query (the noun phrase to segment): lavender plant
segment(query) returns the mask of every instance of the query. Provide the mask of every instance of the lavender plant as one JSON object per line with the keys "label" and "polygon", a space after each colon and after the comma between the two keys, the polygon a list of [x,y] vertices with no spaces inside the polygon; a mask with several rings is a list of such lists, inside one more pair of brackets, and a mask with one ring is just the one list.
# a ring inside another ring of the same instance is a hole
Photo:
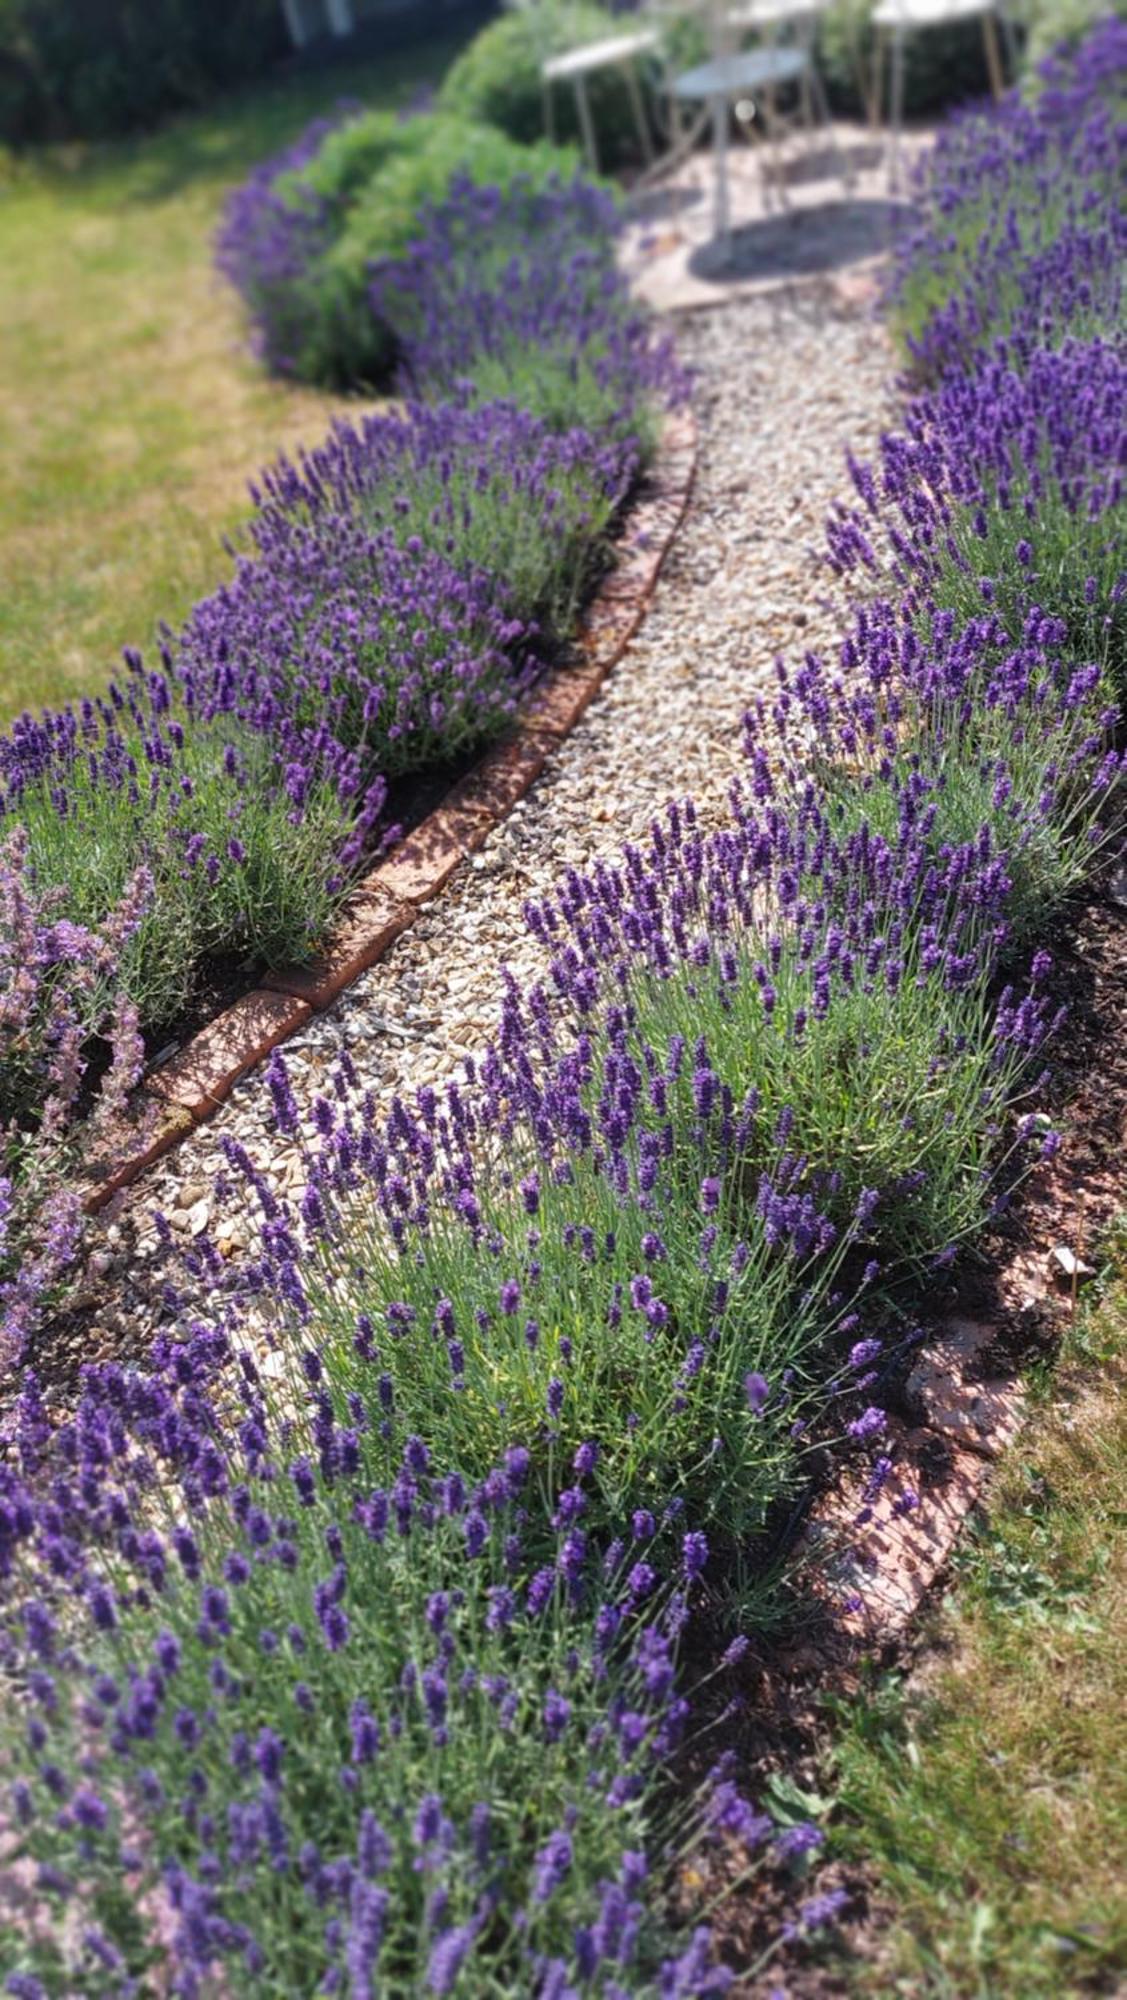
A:
{"label": "lavender plant", "polygon": [[326,444],[295,465],[282,461],[264,475],[250,529],[255,554],[242,558],[233,582],[196,607],[173,653],[197,717],[249,715],[268,736],[284,725],[347,747],[364,784],[428,763],[445,761],[504,728],[537,665],[532,644],[566,632],[603,536],[637,470],[637,445],[629,439],[603,441],[579,429],[557,434],[510,402],[471,407],[465,401],[369,418],[361,428],[339,424]]}
{"label": "lavender plant", "polygon": [[842,508],[829,526],[830,561],[841,576],[863,569],[904,592],[910,610],[951,609],[962,625],[981,618],[985,604],[1001,622],[1010,645],[1022,645],[1032,612],[1063,620],[1061,642],[1077,661],[1100,663],[1121,695],[1127,679],[1127,497],[1124,493],[1124,411],[1127,406],[1127,359],[1112,343],[1068,340],[1059,350],[1036,349],[1019,369],[1005,344],[987,352],[971,374],[948,376],[938,391],[912,400],[905,414],[905,432],[882,438],[880,471],[853,465],[854,481],[869,516]]}
{"label": "lavender plant", "polygon": [[210,725],[246,715],[267,740],[283,731],[328,749],[334,760],[347,753],[351,787],[362,792],[396,772],[446,760],[504,728],[536,666],[528,652],[529,626],[513,614],[504,580],[486,571],[462,573],[415,535],[400,546],[393,532],[368,527],[361,514],[341,510],[311,522],[272,519],[259,527],[264,552],[240,560],[233,580],[195,607],[170,656],[197,715]]}
{"label": "lavender plant", "polygon": [[[562,896],[530,913],[534,926],[553,948],[552,977],[566,1007],[579,1010],[594,1032],[625,1014],[634,1058],[651,1043],[706,1049],[715,1087],[758,1113],[739,1136],[730,1174],[736,1224],[752,1207],[773,1145],[785,1144],[795,1189],[824,1208],[827,1223],[885,1259],[927,1265],[945,1257],[989,1214],[1004,1118],[1050,1025],[1034,992],[995,1011],[987,983],[1005,906],[1006,869],[986,836],[931,851],[933,809],[923,786],[890,802],[891,834],[861,810],[845,818],[822,806],[811,786],[793,817],[771,804],[740,803],[733,829],[705,839],[680,812],[655,829],[647,853],[629,855],[626,867],[570,879]],[[695,1070],[680,1081],[681,1119],[698,1082]]]}
{"label": "lavender plant", "polygon": [[375,278],[372,307],[398,329],[405,380],[417,395],[449,395],[463,382],[476,400],[510,399],[559,430],[578,425],[604,438],[630,437],[649,450],[658,402],[684,396],[686,384],[667,339],[656,340],[644,315],[633,305],[612,253],[616,219],[613,201],[598,185],[579,175],[541,187],[518,180],[507,191],[456,181],[447,200],[421,212],[418,237],[402,260]]}
{"label": "lavender plant", "polygon": [[[285,1307],[276,1325],[279,1370],[297,1390],[309,1341],[316,1343],[334,1397],[378,1394],[383,1419],[371,1445],[382,1478],[409,1435],[421,1434],[468,1478],[481,1478],[514,1430],[527,1442],[544,1514],[554,1516],[580,1446],[595,1448],[584,1514],[595,1529],[634,1506],[660,1507],[675,1495],[692,1524],[715,1525],[736,1542],[761,1530],[771,1508],[799,1475],[806,1421],[830,1374],[844,1396],[855,1378],[835,1370],[833,1335],[857,1327],[856,1282],[841,1279],[845,1255],[864,1235],[865,1216],[839,1231],[802,1180],[784,1135],[763,1144],[764,1166],[747,1204],[733,1203],[725,1180],[750,1149],[754,1109],[737,1112],[699,1045],[694,1059],[676,1044],[636,1061],[625,1034],[601,1062],[587,1045],[537,1079],[516,1049],[528,1027],[514,990],[505,1019],[506,1054],[492,1054],[476,1084],[397,1107],[382,1131],[364,1103],[317,1101],[318,1142],[305,1156],[306,1191],[299,1211],[288,1212],[236,1145],[230,1157],[257,1189],[263,1208],[263,1249],[252,1283]],[[280,1122],[292,1145],[298,1126],[281,1058],[270,1071]],[[679,1101],[692,1075],[697,1112],[686,1117]]]}
{"label": "lavender plant", "polygon": [[1122,201],[1124,166],[1123,78],[1127,70],[1127,25],[1112,18],[1073,53],[1050,63],[1043,93],[1028,103],[1013,95],[999,112],[958,114],[944,125],[933,153],[922,163],[916,192],[921,216],[898,244],[890,290],[894,319],[918,367],[932,376],[966,367],[980,347],[1002,334],[1012,337],[1018,355],[1034,344],[1057,344],[1065,334],[1113,337],[1120,325],[1127,217]]}
{"label": "lavender plant", "polygon": [[188,1001],[203,964],[226,954],[259,963],[304,956],[327,923],[367,829],[382,804],[382,792],[363,796],[352,764],[325,733],[305,731],[285,717],[243,714],[204,717],[198,692],[187,676],[181,698],[166,674],[145,671],[138,656],[129,655],[122,683],[112,683],[106,696],[56,712],[21,717],[0,743],[0,803],[8,825],[22,827],[37,880],[55,892],[61,913],[78,925],[98,929],[121,900],[138,869],[146,870],[153,892],[138,922],[121,941],[120,978],[147,1028],[166,1022]]}
{"label": "lavender plant", "polygon": [[528,1452],[514,1441],[481,1483],[444,1470],[420,1437],[409,1438],[389,1483],[374,1487],[366,1461],[375,1415],[359,1396],[349,1425],[335,1423],[310,1366],[309,1409],[271,1400],[247,1351],[234,1356],[227,1328],[159,1347],[144,1378],[110,1367],[89,1370],[75,1417],[54,1437],[33,1382],[24,1389],[0,1483],[3,1671],[24,1680],[30,1705],[26,1736],[8,1743],[13,1835],[39,1867],[40,1891],[72,1918],[47,1937],[7,1935],[0,1950],[21,1991],[123,1993],[153,1963],[153,1924],[164,1926],[163,1964],[179,1991],[351,1992],[588,1994],[656,1989],[669,1996],[719,1993],[728,1982],[697,1943],[660,1962],[667,1935],[653,1893],[688,1838],[736,1841],[755,1854],[776,1831],[717,1767],[681,1806],[661,1802],[654,1781],[691,1720],[678,1677],[679,1641],[708,1551],[702,1535],[681,1533],[674,1507],[602,1549],[576,1524],[596,1448],[579,1453],[548,1561],[530,1546],[526,1523],[538,1511]]}
{"label": "lavender plant", "polygon": [[512,401],[476,403],[466,394],[454,401],[410,405],[405,414],[379,413],[356,425],[338,421],[326,443],[294,465],[283,459],[270,469],[254,492],[256,511],[249,528],[258,553],[268,562],[279,549],[289,553],[297,539],[328,561],[345,515],[401,550],[419,545],[450,563],[461,576],[493,577],[499,601],[517,617],[563,635],[570,628],[587,575],[639,468],[639,443],[574,428],[558,433]]}
{"label": "lavender plant", "polygon": [[81,927],[61,915],[62,893],[37,887],[26,828],[15,826],[0,840],[0,1357],[9,1368],[22,1358],[29,1336],[58,1297],[81,1244],[84,1217],[74,1181],[78,1157],[76,1134],[93,1039],[103,1037],[111,1056],[99,1097],[95,1126],[113,1121],[138,1077],[143,1058],[136,1011],[120,975],[121,960],[146,917],[153,893],[152,878],[139,869],[100,933]]}
{"label": "lavender plant", "polygon": [[922,628],[914,610],[900,616],[879,602],[859,612],[836,667],[811,656],[771,706],[748,717],[748,745],[760,790],[771,791],[770,740],[783,746],[781,784],[801,787],[813,770],[834,825],[843,834],[863,824],[888,841],[900,838],[905,813],[918,820],[925,863],[946,868],[955,852],[973,854],[995,871],[981,905],[981,922],[994,927],[983,964],[997,963],[1039,937],[1051,912],[1089,869],[1107,830],[1121,763],[1113,744],[1119,716],[1097,665],[1077,666],[1067,648],[1066,627],[1032,607],[1017,646],[993,611],[959,625],[952,612],[935,612]]}

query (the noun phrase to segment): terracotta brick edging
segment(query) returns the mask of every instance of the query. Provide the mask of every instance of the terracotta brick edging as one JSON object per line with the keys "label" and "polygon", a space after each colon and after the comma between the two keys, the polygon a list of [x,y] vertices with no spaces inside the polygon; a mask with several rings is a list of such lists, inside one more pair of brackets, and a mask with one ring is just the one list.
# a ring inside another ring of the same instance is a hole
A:
{"label": "terracotta brick edging", "polygon": [[577,659],[548,673],[523,704],[514,729],[453,786],[444,800],[357,885],[324,949],[307,964],[272,972],[144,1078],[129,1118],[99,1135],[84,1194],[85,1210],[94,1214],[217,1110],[236,1082],[379,960],[527,792],[615,668],[646,614],[662,565],[686,512],[695,473],[699,432],[689,410],[667,416],[655,460],[641,496],[626,517],[615,547],[618,558],[581,617],[573,648]]}

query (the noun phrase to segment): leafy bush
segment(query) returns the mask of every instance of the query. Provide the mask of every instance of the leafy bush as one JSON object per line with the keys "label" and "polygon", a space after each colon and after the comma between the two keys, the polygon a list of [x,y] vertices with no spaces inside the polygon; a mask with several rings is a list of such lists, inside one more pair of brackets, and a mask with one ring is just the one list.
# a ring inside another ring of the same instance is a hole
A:
{"label": "leafy bush", "polygon": [[[228,196],[214,246],[217,267],[242,296],[249,314],[258,352],[271,370],[303,379],[318,379],[318,372],[331,373],[338,346],[350,352],[359,342],[365,363],[372,374],[387,365],[388,353],[379,329],[338,330],[317,292],[318,268],[340,225],[340,201],[331,183],[324,189],[308,184],[303,175],[330,141],[361,125],[373,126],[379,137],[374,145],[361,146],[361,155],[369,160],[395,126],[380,113],[361,121],[346,103],[330,117],[313,121],[288,148],[264,162]],[[347,155],[334,154],[344,185],[348,185]]]}
{"label": "leafy bush", "polygon": [[[464,118],[494,126],[515,140],[532,144],[547,130],[545,89],[540,72],[546,57],[623,32],[624,23],[605,8],[579,0],[579,4],[561,4],[559,0],[515,10],[486,25],[450,67],[438,94],[439,107]],[[626,82],[617,66],[594,72],[587,80],[588,97],[598,142],[601,168],[616,168],[636,158],[639,143],[636,122]],[[573,90],[567,82],[552,86],[552,128],[558,139],[579,143],[581,138]],[[643,77],[639,85],[644,97],[647,86]]]}
{"label": "leafy bush", "polygon": [[523,147],[489,128],[452,117],[421,114],[405,119],[343,103],[331,119],[316,120],[287,150],[262,164],[228,199],[216,241],[217,266],[242,294],[249,310],[259,352],[274,371],[341,389],[386,382],[395,361],[395,328],[372,311],[369,293],[372,270],[402,257],[414,236],[421,207],[442,201],[453,179],[463,177],[505,189],[519,178],[539,185],[574,166],[574,155],[545,146]]}
{"label": "leafy bush", "polygon": [[421,214],[432,205],[442,205],[453,187],[467,182],[506,193],[516,186],[538,188],[572,174],[576,156],[542,142],[527,148],[488,127],[437,116],[417,118],[404,128],[411,138],[389,155],[384,163],[356,194],[340,232],[317,273],[317,302],[336,326],[352,330],[350,347],[347,336],[333,351],[333,374],[344,384],[362,379],[363,339],[355,330],[365,325],[376,327],[384,369],[397,346],[398,327],[372,311],[371,286],[373,275],[404,259],[418,232]]}
{"label": "leafy bush", "polygon": [[70,136],[106,137],[152,121],[169,110],[202,102],[217,86],[257,74],[285,50],[286,38],[281,11],[274,0],[6,0],[0,11],[0,68],[12,81],[0,94],[0,138],[19,144],[30,138]]}

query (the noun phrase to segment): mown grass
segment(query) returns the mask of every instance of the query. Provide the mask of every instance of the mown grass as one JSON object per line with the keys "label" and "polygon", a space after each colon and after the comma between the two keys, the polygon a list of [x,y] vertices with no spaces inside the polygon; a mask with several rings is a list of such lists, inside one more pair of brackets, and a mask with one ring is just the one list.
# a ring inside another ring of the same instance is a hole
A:
{"label": "mown grass", "polygon": [[147,646],[160,619],[175,621],[227,572],[221,541],[246,512],[246,480],[280,449],[318,440],[340,401],[268,379],[249,354],[239,304],[211,271],[211,237],[227,187],[343,95],[386,106],[404,103],[424,83],[439,79],[456,49],[455,40],[434,38],[424,46],[356,67],[280,76],[146,137],[113,146],[55,149],[18,162],[0,160],[0,257],[4,294],[0,343],[0,720],[25,706],[58,701],[106,682],[125,643]]}
{"label": "mown grass", "polygon": [[848,1977],[856,1993],[1006,2000],[1124,1991],[1127,1952],[1127,1234],[1117,1241],[1113,1276],[1104,1298],[1081,1313],[1058,1372],[1036,1385],[1038,1405],[1023,1441],[1003,1463],[988,1510],[957,1565],[956,1582],[913,1679],[883,1678],[850,1709],[834,1749],[841,1852],[873,1873],[876,1901],[893,1915]]}

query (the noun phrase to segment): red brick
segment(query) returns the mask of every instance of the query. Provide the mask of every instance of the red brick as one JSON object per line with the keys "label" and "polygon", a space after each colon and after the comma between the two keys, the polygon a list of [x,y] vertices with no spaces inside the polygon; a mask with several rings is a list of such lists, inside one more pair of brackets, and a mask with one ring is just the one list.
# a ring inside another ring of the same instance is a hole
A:
{"label": "red brick", "polygon": [[636,630],[640,621],[641,612],[639,606],[596,598],[583,617],[580,633],[580,643],[588,653],[595,655],[604,672],[609,672],[618,659]]}
{"label": "red brick", "polygon": [[94,1145],[84,1161],[85,1190],[83,1200],[87,1212],[95,1213],[179,1142],[195,1125],[191,1113],[181,1106],[173,1106],[143,1089],[136,1092],[129,1113],[98,1130]]}
{"label": "red brick", "polygon": [[562,737],[568,733],[582,715],[601,686],[604,675],[594,662],[578,668],[562,670],[537,689],[522,708],[522,719],[535,730],[543,730]]}
{"label": "red brick", "polygon": [[[988,1469],[985,1458],[925,1429],[910,1429],[893,1420],[883,1444],[894,1460],[894,1476],[874,1505],[872,1521],[858,1528],[855,1517],[862,1504],[863,1481],[849,1474],[819,1501],[804,1536],[810,1575],[817,1593],[831,1602],[837,1631],[867,1646],[883,1645],[900,1638],[950,1557],[967,1516],[977,1502]],[[899,1515],[893,1511],[893,1501],[904,1486],[917,1494],[918,1506]],[[843,1607],[851,1599],[860,1600],[848,1610]]]}
{"label": "red brick", "polygon": [[240,999],[202,1030],[186,1046],[146,1079],[147,1087],[157,1095],[189,1110],[196,1119],[206,1118],[229,1093],[237,1079],[280,1042],[293,1033],[311,1017],[311,1008],[304,1002],[285,995],[258,989]]}
{"label": "red brick", "polygon": [[1022,1385],[1016,1375],[984,1372],[983,1359],[997,1342],[999,1330],[994,1324],[953,1317],[933,1335],[916,1361],[906,1382],[908,1396],[918,1404],[928,1428],[951,1438],[953,1442],[994,1458],[1010,1443],[1020,1427],[1024,1404]]}
{"label": "red brick", "polygon": [[617,606],[645,602],[653,588],[660,559],[660,550],[644,549],[628,554],[601,582],[594,601],[612,602]]}
{"label": "red brick", "polygon": [[503,819],[517,801],[529,789],[557,746],[558,738],[546,729],[520,729],[517,734],[491,749],[471,772],[455,786],[449,796],[450,805],[488,812],[495,821]]}
{"label": "red brick", "polygon": [[452,792],[446,803],[428,816],[366,880],[366,886],[416,904],[429,900],[445,885],[467,854],[484,842],[493,824],[493,815],[477,804],[454,800]]}
{"label": "red brick", "polygon": [[377,885],[372,888],[362,885],[339,920],[325,949],[304,965],[285,968],[267,975],[261,983],[265,989],[301,999],[317,1010],[325,1008],[357,977],[384,956],[394,940],[415,919],[413,907],[400,901]]}

